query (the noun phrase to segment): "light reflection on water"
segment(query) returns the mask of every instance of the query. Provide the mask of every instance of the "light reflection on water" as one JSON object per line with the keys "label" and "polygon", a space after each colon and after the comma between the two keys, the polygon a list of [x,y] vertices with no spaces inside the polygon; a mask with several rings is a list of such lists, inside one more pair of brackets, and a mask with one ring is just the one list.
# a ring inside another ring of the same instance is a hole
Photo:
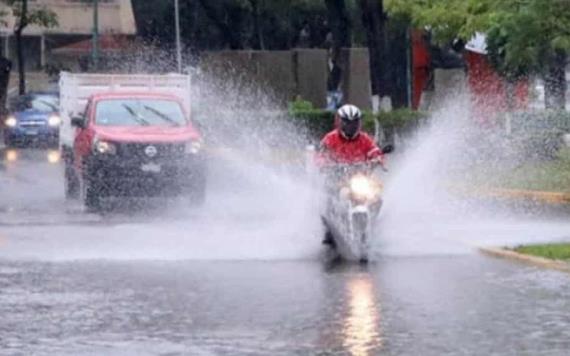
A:
{"label": "light reflection on water", "polygon": [[344,323],[343,331],[344,345],[351,355],[356,356],[362,356],[371,355],[374,350],[382,347],[381,331],[380,324],[380,311],[376,304],[374,288],[369,277],[364,275],[349,281],[347,287],[349,296],[348,303],[348,309],[349,313]]}

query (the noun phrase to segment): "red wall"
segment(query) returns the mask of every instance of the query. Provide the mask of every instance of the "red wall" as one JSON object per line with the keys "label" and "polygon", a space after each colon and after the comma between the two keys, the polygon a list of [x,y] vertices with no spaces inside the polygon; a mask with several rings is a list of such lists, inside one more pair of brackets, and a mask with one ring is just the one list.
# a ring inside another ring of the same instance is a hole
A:
{"label": "red wall", "polygon": [[[465,59],[468,69],[468,81],[473,107],[473,118],[481,123],[489,124],[493,123],[496,113],[507,111],[507,95],[504,81],[495,71],[490,64],[485,55],[469,51],[465,51]],[[424,32],[420,30],[413,30],[412,35],[412,90],[412,109],[418,109],[422,93],[428,84],[431,73],[431,59],[428,46],[424,38]],[[522,80],[516,83],[514,105],[516,110],[522,110],[528,108],[528,91],[529,87],[528,80]]]}
{"label": "red wall", "polygon": [[412,76],[413,83],[412,84],[412,108],[417,110],[420,103],[422,93],[426,88],[430,74],[430,67],[431,59],[429,54],[429,50],[426,43],[423,38],[423,31],[415,30],[412,33]]}
{"label": "red wall", "polygon": [[[507,110],[507,94],[504,81],[495,71],[491,66],[485,55],[469,51],[466,51],[465,57],[468,68],[468,81],[473,107],[473,118],[479,122],[489,124],[493,122],[496,114]],[[522,80],[516,83],[515,92],[514,105],[516,110],[526,109],[528,105],[528,80]]]}

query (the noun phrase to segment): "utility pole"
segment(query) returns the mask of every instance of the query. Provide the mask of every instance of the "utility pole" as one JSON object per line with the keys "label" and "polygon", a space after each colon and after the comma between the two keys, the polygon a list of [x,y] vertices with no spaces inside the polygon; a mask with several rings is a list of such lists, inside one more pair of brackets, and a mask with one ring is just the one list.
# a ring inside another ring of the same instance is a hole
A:
{"label": "utility pole", "polygon": [[99,26],[98,11],[99,5],[98,7],[99,0],[93,0],[93,25],[92,48],[92,61],[93,67],[96,71],[98,67],[99,47]]}
{"label": "utility pole", "polygon": [[174,0],[175,2],[175,24],[176,42],[176,46],[177,64],[178,72],[181,73],[182,71],[182,58],[181,47],[180,28],[179,7],[179,0]]}

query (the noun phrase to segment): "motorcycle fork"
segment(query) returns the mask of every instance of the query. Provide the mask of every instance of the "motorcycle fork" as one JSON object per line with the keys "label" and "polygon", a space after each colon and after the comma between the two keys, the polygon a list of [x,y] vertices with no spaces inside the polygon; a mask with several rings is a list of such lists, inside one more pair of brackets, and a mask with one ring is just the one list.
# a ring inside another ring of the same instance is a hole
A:
{"label": "motorcycle fork", "polygon": [[356,206],[351,203],[348,213],[349,229],[350,236],[352,241],[361,244],[367,244],[370,236],[371,231],[370,226],[370,208],[362,205],[356,205]]}

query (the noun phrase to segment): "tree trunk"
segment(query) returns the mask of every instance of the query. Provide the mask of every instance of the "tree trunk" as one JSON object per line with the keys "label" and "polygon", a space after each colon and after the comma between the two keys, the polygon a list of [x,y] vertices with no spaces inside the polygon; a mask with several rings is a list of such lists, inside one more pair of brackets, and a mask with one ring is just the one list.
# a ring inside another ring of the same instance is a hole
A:
{"label": "tree trunk", "polygon": [[4,57],[0,57],[0,118],[5,118],[7,111],[7,96],[9,80],[12,64],[10,60]]}
{"label": "tree trunk", "polygon": [[545,105],[547,109],[565,110],[567,85],[566,78],[566,61],[567,57],[565,52],[557,51],[552,59],[548,69],[548,72],[545,78]]}
{"label": "tree trunk", "polygon": [[253,49],[265,50],[265,46],[263,32],[261,24],[260,11],[260,2],[263,0],[249,0],[252,8],[253,15],[254,35],[254,40]]}
{"label": "tree trunk", "polygon": [[28,5],[28,0],[22,0],[21,7],[21,12],[20,16],[19,21],[15,30],[16,47],[17,51],[17,57],[19,76],[19,94],[23,96],[26,92],[25,69],[25,60],[23,50],[22,36],[23,30],[27,27],[28,23],[27,15]]}
{"label": "tree trunk", "polygon": [[361,12],[363,25],[366,31],[368,48],[369,49],[371,84],[373,100],[378,102],[385,101],[388,111],[391,107],[391,91],[389,76],[390,71],[388,57],[387,35],[386,26],[387,18],[383,6],[383,1],[379,0],[359,0],[359,4]]}
{"label": "tree trunk", "polygon": [[327,9],[329,26],[330,26],[333,37],[333,53],[338,54],[340,48],[347,48],[351,47],[351,25],[350,20],[346,6],[345,0],[325,0]]}

